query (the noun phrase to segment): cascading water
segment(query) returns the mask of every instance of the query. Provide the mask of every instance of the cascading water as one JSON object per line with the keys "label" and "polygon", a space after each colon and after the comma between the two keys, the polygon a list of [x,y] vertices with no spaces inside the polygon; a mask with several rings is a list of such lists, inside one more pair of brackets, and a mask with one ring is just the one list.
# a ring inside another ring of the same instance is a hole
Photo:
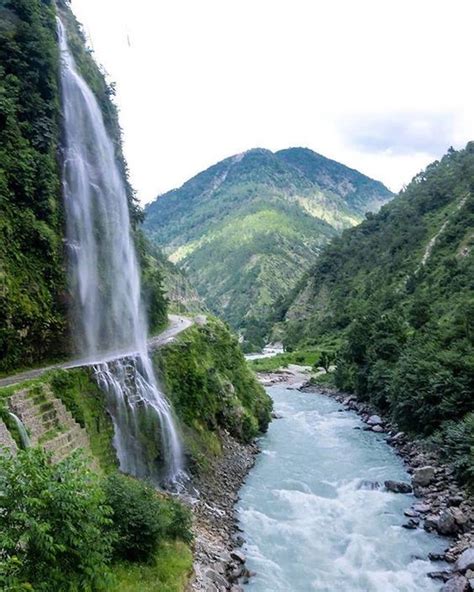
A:
{"label": "cascading water", "polygon": [[9,415],[14,421],[17,427],[20,437],[22,445],[24,449],[29,448],[31,444],[29,436],[24,424],[14,413],[10,412]]}
{"label": "cascading water", "polygon": [[141,300],[139,270],[130,229],[130,218],[126,190],[122,175],[117,165],[113,143],[107,133],[101,112],[94,94],[78,72],[68,46],[65,28],[58,19],[58,32],[61,55],[61,81],[63,105],[65,148],[63,180],[70,267],[70,283],[74,298],[74,323],[78,348],[93,365],[97,381],[106,393],[115,431],[114,441],[121,470],[139,477],[151,477],[174,483],[183,472],[182,450],[170,406],[158,386],[147,350],[147,329]]}

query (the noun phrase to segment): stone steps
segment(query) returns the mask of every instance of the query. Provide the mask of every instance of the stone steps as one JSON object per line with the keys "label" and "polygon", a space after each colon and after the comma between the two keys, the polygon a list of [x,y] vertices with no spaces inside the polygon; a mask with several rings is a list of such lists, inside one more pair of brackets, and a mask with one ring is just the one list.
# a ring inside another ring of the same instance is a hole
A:
{"label": "stone steps", "polygon": [[15,454],[17,450],[17,445],[15,441],[11,435],[4,422],[0,419],[0,454],[2,450],[6,450],[11,453]]}
{"label": "stone steps", "polygon": [[87,433],[76,421],[73,416],[60,399],[56,398],[48,387],[43,387],[42,392],[24,390],[18,391],[9,398],[9,407],[23,423],[28,432],[33,446],[41,446],[52,454],[53,462],[58,462],[68,456],[74,451],[80,448],[90,455],[90,445]]}

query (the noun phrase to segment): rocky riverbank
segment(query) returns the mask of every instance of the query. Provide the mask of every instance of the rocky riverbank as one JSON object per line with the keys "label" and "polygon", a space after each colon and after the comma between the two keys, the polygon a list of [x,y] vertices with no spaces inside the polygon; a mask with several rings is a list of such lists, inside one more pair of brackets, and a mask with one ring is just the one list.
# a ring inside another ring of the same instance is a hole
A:
{"label": "rocky riverbank", "polygon": [[210,461],[210,465],[206,471],[192,481],[199,495],[193,501],[195,545],[194,552],[194,575],[188,587],[188,592],[200,591],[211,592],[242,592],[239,582],[243,582],[252,575],[245,566],[245,556],[240,549],[244,541],[240,535],[235,515],[235,505],[238,500],[238,494],[247,474],[253,466],[259,450],[255,444],[242,445],[225,432],[221,434],[222,444],[222,455]]}
{"label": "rocky riverbank", "polygon": [[[309,385],[308,375],[303,368],[294,367],[280,372],[263,374],[260,378],[264,386],[279,385],[308,392],[322,393],[335,399],[344,407],[357,413],[366,424],[362,429],[386,435],[386,441],[402,457],[411,476],[411,482],[387,481],[373,486],[384,487],[394,492],[414,493],[413,505],[405,511],[407,529],[423,528],[446,537],[447,545],[444,554],[430,556],[434,566],[430,576],[439,580],[442,592],[474,592],[474,505],[472,497],[456,483],[451,467],[442,463],[434,451],[426,449],[422,444],[409,438],[365,403],[357,401],[356,397],[325,386]],[[252,575],[245,566],[245,556],[240,549],[244,541],[237,525],[235,507],[240,489],[259,452],[257,445],[242,445],[225,432],[222,436],[223,455],[212,460],[208,471],[193,480],[199,495],[193,504],[195,519],[195,552],[194,577],[188,588],[189,592],[199,591],[214,592],[242,592],[241,584]],[[442,562],[440,569],[436,568],[436,562]],[[450,564],[447,570],[443,562]]]}
{"label": "rocky riverbank", "polygon": [[[451,565],[449,569],[434,569],[429,576],[443,582],[442,592],[465,592],[474,591],[474,502],[473,497],[456,483],[451,466],[442,463],[435,451],[427,449],[422,443],[410,439],[394,425],[380,417],[375,410],[365,403],[357,401],[356,397],[327,387],[318,387],[308,384],[298,387],[301,391],[322,393],[335,399],[344,407],[357,413],[366,424],[363,429],[387,435],[386,441],[403,458],[412,481],[408,483],[389,481],[373,486],[383,486],[391,491],[403,493],[414,493],[414,504],[404,512],[407,520],[403,527],[410,529],[424,528],[427,532],[436,532],[447,539],[447,548],[443,554],[429,557],[433,562],[445,561]],[[281,375],[277,374],[274,384],[281,384]],[[268,384],[269,375],[264,377]]]}

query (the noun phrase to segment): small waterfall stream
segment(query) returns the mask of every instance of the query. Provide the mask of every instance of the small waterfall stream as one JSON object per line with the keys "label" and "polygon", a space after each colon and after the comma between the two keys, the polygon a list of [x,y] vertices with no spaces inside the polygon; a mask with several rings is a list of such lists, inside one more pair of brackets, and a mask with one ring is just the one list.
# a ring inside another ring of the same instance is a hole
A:
{"label": "small waterfall stream", "polygon": [[[58,32],[61,55],[61,75],[65,144],[63,187],[66,215],[71,290],[74,296],[74,324],[76,341],[81,352],[94,366],[97,381],[106,393],[115,429],[115,443],[121,470],[139,477],[151,477],[167,482],[176,482],[183,470],[183,458],[180,441],[170,405],[159,388],[147,350],[147,329],[141,298],[139,269],[130,228],[130,218],[125,183],[116,161],[113,143],[107,133],[101,112],[94,94],[79,73],[68,46],[66,31],[58,19]],[[119,357],[118,352],[126,352],[126,357]],[[111,362],[103,362],[104,358],[115,359]]]}
{"label": "small waterfall stream", "polygon": [[25,427],[23,423],[13,412],[9,412],[10,417],[13,419],[17,427],[18,431],[20,435],[22,445],[24,449],[28,448],[31,444],[29,436]]}

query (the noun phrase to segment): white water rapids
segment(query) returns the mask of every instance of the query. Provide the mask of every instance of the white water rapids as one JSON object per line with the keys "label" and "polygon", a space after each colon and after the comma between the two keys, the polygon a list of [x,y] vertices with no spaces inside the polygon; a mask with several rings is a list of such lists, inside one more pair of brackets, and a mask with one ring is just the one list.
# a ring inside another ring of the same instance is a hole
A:
{"label": "white water rapids", "polygon": [[392,479],[405,481],[409,479],[401,460],[385,442],[382,435],[354,429],[363,425],[353,412],[339,410],[341,405],[326,396],[273,387],[267,390],[274,399],[276,411],[284,417],[271,423],[268,434],[261,439],[262,451],[241,492],[238,514],[245,539],[248,568],[258,573],[244,589],[254,592],[435,592],[441,588],[439,583],[427,577],[427,572],[443,568],[427,560],[428,552],[438,553],[446,547],[446,541],[420,530],[407,530],[401,525],[408,520],[402,514],[414,501],[413,496],[386,492],[383,487],[371,489],[370,483]]}
{"label": "white water rapids", "polygon": [[[107,394],[109,410],[112,416],[115,430],[114,442],[122,470],[138,477],[150,477],[169,482],[178,480],[183,470],[183,455],[171,408],[157,382],[147,350],[147,329],[141,298],[139,269],[131,232],[129,209],[124,181],[116,160],[114,146],[106,130],[100,108],[92,91],[79,73],[68,46],[65,26],[58,20],[58,31],[61,55],[61,76],[65,145],[63,181],[70,269],[70,284],[73,297],[75,338],[82,355],[94,365],[97,381]],[[129,352],[125,357],[118,357],[112,362],[101,362],[106,356],[109,360],[111,352]]]}

